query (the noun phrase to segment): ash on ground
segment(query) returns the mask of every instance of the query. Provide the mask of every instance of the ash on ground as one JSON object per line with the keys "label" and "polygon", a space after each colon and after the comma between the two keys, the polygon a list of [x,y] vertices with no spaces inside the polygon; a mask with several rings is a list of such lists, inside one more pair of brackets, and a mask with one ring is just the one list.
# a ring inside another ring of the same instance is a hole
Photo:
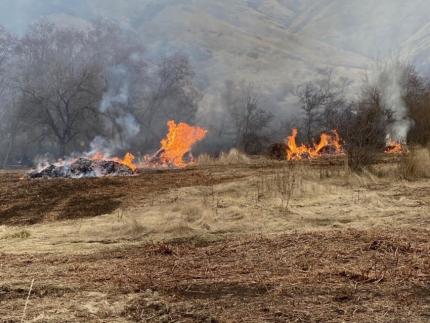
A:
{"label": "ash on ground", "polygon": [[60,164],[52,164],[40,170],[36,170],[29,173],[29,178],[33,179],[42,178],[89,178],[111,176],[130,176],[136,173],[128,166],[115,161],[101,160],[92,160],[84,158],[80,158],[72,162]]}

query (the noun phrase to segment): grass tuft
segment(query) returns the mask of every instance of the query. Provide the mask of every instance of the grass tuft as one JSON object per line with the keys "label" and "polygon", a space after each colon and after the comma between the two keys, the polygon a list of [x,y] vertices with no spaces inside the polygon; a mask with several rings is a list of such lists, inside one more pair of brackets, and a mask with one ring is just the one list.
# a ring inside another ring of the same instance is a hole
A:
{"label": "grass tuft", "polygon": [[25,230],[20,230],[20,231],[5,235],[2,239],[23,239],[28,239],[31,235],[31,233],[29,231]]}
{"label": "grass tuft", "polygon": [[398,171],[401,178],[410,180],[430,177],[430,153],[429,149],[419,147],[411,148],[411,151],[403,157],[398,167]]}
{"label": "grass tuft", "polygon": [[206,154],[199,156],[197,160],[197,164],[201,166],[212,165],[226,165],[245,164],[249,164],[251,160],[247,155],[243,153],[236,149],[231,149],[228,153],[222,152],[218,158],[214,158]]}

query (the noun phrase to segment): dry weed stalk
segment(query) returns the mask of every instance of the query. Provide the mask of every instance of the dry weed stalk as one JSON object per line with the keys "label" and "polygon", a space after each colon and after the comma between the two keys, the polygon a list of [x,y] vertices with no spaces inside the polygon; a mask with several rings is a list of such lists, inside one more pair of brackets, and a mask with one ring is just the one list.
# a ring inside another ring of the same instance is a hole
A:
{"label": "dry weed stalk", "polygon": [[302,175],[299,169],[293,165],[288,165],[288,166],[277,170],[275,173],[267,176],[260,176],[256,183],[257,193],[257,202],[259,202],[263,196],[267,195],[271,197],[276,197],[280,199],[281,205],[282,210],[288,210],[291,200],[295,193],[302,185]]}
{"label": "dry weed stalk", "polygon": [[29,297],[30,298],[34,283],[35,280],[33,278],[29,289],[29,290],[26,300],[24,308],[23,315],[21,321],[22,322],[24,322],[25,321],[26,313],[29,301]]}

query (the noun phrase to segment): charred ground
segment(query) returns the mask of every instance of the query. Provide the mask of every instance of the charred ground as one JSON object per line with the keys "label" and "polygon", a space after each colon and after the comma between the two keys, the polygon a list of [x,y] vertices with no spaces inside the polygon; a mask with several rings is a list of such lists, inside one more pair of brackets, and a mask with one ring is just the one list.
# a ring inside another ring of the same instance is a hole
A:
{"label": "charred ground", "polygon": [[0,181],[1,185],[0,194],[0,225],[24,225],[86,217],[91,217],[110,213],[122,206],[126,207],[135,204],[148,202],[158,193],[172,189],[190,186],[207,185],[214,185],[237,178],[241,176],[231,174],[227,176],[215,177],[208,171],[193,170],[177,171],[151,171],[133,176],[96,178],[71,179],[59,178],[31,179],[24,176],[22,172],[9,173],[5,172],[0,172]]}

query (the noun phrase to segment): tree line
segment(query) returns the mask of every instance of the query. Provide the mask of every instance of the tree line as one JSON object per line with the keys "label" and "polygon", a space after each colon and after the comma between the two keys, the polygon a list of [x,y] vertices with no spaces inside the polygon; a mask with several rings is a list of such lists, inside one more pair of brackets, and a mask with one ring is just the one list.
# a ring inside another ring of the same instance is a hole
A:
{"label": "tree line", "polygon": [[[156,150],[165,133],[167,120],[192,123],[199,122],[196,118],[205,91],[197,84],[193,68],[187,55],[176,53],[156,59],[148,59],[139,37],[133,30],[126,29],[111,21],[100,19],[91,23],[89,28],[64,27],[42,20],[31,26],[23,36],[19,37],[0,27],[0,166],[17,165],[31,165],[36,157],[42,155],[54,158],[62,158],[71,154],[89,151],[96,145],[105,145],[119,153],[129,150],[143,153]],[[215,154],[232,147],[239,148],[248,154],[259,154],[267,152],[270,145],[285,138],[293,128],[300,128],[300,142],[311,143],[317,141],[321,132],[337,129],[345,143],[352,168],[372,161],[369,152],[383,150],[390,127],[394,129],[399,120],[396,110],[387,99],[389,95],[386,84],[390,84],[392,69],[396,70],[396,90],[400,95],[397,99],[405,110],[400,117],[408,121],[406,138],[410,144],[427,145],[430,139],[430,79],[419,74],[411,64],[396,64],[383,69],[376,81],[365,80],[360,93],[353,99],[346,93],[351,81],[337,77],[333,71],[325,70],[320,78],[298,85],[291,94],[297,99],[295,113],[287,116],[278,116],[269,105],[272,101],[253,84],[226,81],[220,95],[221,112],[215,124],[208,115],[203,125],[208,127],[209,133],[206,150]]]}

